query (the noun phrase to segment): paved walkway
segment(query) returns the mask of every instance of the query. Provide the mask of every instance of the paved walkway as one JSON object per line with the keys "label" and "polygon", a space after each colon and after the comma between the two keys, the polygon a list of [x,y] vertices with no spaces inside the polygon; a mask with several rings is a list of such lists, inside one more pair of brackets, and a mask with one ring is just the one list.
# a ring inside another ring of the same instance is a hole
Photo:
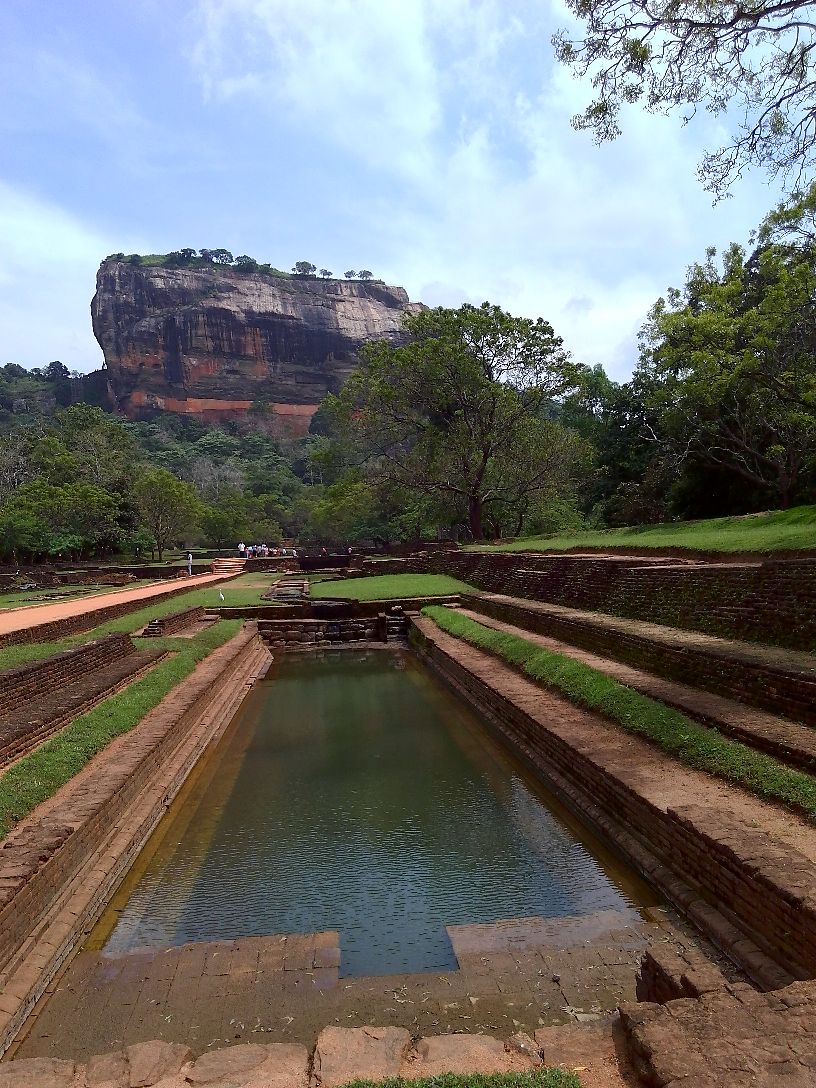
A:
{"label": "paved walkway", "polygon": [[34,605],[0,613],[0,636],[48,623],[109,608],[130,601],[151,601],[177,591],[184,584],[192,590],[218,584],[233,575],[208,575],[167,579],[159,582],[100,595],[90,595],[63,602]]}

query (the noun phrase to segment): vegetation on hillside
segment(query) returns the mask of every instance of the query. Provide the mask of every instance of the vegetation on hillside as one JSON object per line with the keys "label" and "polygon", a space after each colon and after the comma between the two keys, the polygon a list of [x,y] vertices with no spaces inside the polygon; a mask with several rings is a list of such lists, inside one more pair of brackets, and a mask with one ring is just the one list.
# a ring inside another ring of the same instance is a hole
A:
{"label": "vegetation on hillside", "polygon": [[[120,252],[109,255],[106,259],[124,261],[136,267],[163,267],[171,269],[229,269],[246,274],[259,274],[282,279],[315,279],[318,275],[322,279],[334,278],[331,271],[325,268],[318,270],[314,264],[308,261],[297,261],[289,273],[279,269],[268,263],[259,262],[254,258],[245,254],[234,256],[230,251],[223,248],[208,249],[187,248],[163,254],[126,254]],[[373,280],[373,273],[368,270],[355,271],[350,270],[343,273],[346,280]]]}
{"label": "vegetation on hillside", "polygon": [[[517,318],[492,305],[427,310],[405,317],[406,341],[365,345],[358,371],[339,394],[329,396],[313,418],[308,437],[287,443],[265,435],[268,416],[263,401],[241,421],[213,431],[193,420],[166,415],[141,423],[125,422],[79,400],[93,399],[95,386],[55,361],[30,373],[12,364],[0,370],[0,560],[17,563],[53,558],[84,559],[126,552],[143,557],[157,549],[199,544],[232,550],[238,542],[367,545],[452,537],[463,542],[516,537],[517,547],[540,546],[527,538],[563,534],[543,547],[668,546],[732,551],[811,547],[807,512],[754,524],[719,522],[673,530],[673,523],[797,507],[816,502],[816,185],[766,216],[748,248],[732,245],[718,263],[712,250],[651,308],[642,330],[639,361],[631,381],[618,385],[599,367],[574,361],[549,323]],[[130,258],[136,263],[251,269],[257,262],[224,250],[182,250],[175,254]],[[312,262],[297,262],[294,274],[315,275]],[[612,537],[593,534],[624,525],[628,532]]]}

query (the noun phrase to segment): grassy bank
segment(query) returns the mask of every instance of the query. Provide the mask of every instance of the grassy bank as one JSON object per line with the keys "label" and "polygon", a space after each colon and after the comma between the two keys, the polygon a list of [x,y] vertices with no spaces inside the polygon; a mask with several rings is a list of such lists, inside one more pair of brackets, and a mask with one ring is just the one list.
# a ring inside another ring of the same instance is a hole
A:
{"label": "grassy bank", "polygon": [[[407,1080],[403,1078],[391,1078],[378,1082],[358,1080],[352,1082],[345,1088],[581,1088],[581,1083],[575,1073],[555,1068],[540,1068],[527,1072],[496,1074],[440,1074],[430,1077]],[[587,1038],[587,1047],[593,1046],[592,1038]]]}
{"label": "grassy bank", "polygon": [[794,509],[739,517],[718,518],[702,521],[666,523],[600,531],[558,534],[546,537],[532,537],[497,546],[473,546],[475,550],[526,551],[549,551],[558,552],[576,549],[675,549],[710,552],[771,554],[778,551],[816,551],[816,506],[802,506]]}
{"label": "grassy bank", "polygon": [[312,597],[321,598],[351,598],[364,601],[478,592],[471,586],[447,575],[423,574],[395,574],[312,583],[311,592]]}
{"label": "grassy bank", "polygon": [[235,635],[241,627],[240,621],[219,621],[193,639],[168,638],[144,640],[144,646],[173,650],[173,656],[161,662],[152,670],[119,693],[101,703],[77,719],[40,747],[0,775],[0,840],[19,821],[66,783],[115,738],[129,731],[175,687],[191,673],[198,662]]}
{"label": "grassy bank", "polygon": [[692,721],[680,712],[635,691],[602,673],[574,659],[548,651],[520,637],[489,628],[455,611],[439,606],[430,606],[422,610],[442,630],[498,657],[536,681],[563,693],[574,703],[601,714],[629,732],[649,740],[663,751],[691,767],[715,775],[743,787],[759,797],[783,803],[816,822],[816,778],[788,768],[773,758]]}

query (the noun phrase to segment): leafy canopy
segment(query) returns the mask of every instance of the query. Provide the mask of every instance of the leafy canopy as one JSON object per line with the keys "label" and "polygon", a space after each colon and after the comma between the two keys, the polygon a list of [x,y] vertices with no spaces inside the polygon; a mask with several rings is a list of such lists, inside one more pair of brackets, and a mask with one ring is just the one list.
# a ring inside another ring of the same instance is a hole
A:
{"label": "leafy canopy", "polygon": [[586,27],[581,38],[563,29],[552,38],[557,57],[580,77],[590,75],[596,98],[572,120],[575,128],[592,130],[599,143],[619,136],[621,110],[626,104],[642,102],[650,112],[680,111],[686,120],[701,108],[735,126],[726,144],[706,154],[698,170],[705,187],[721,197],[749,166],[755,165],[797,187],[808,176],[816,158],[816,29],[812,4],[799,0],[782,3],[766,0],[747,4],[726,0],[566,0],[570,10]]}
{"label": "leafy canopy", "polygon": [[480,307],[466,305],[457,310],[439,308],[410,315],[404,321],[407,343],[397,346],[381,341],[363,347],[361,367],[332,404],[368,472],[408,491],[461,505],[472,537],[482,538],[486,508],[517,503],[551,486],[553,427],[540,417],[548,401],[565,393],[574,384],[575,369],[549,323],[514,317],[487,302]]}

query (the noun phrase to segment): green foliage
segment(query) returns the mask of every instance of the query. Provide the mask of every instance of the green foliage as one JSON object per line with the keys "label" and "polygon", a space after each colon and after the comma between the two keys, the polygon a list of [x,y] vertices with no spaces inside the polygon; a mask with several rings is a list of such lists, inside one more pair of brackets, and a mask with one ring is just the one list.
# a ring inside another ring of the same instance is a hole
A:
{"label": "green foliage", "polygon": [[576,704],[601,714],[626,730],[649,741],[681,762],[734,783],[765,799],[780,802],[816,821],[816,779],[810,775],[789,769],[775,759],[696,723],[679,712],[629,688],[601,672],[571,658],[548,651],[522,638],[487,627],[459,613],[440,606],[428,606],[422,611],[444,631],[500,658],[534,680],[558,690]]}
{"label": "green foliage", "polygon": [[320,598],[349,598],[363,601],[435,596],[475,592],[473,587],[455,578],[446,575],[424,574],[396,574],[318,582],[312,586],[312,596]]}
{"label": "green foliage", "polygon": [[201,505],[192,486],[178,479],[165,469],[155,468],[146,470],[137,477],[133,487],[133,498],[141,519],[155,540],[159,559],[161,560],[165,549],[170,543],[177,542],[194,531],[201,517]]}
{"label": "green foliage", "polygon": [[150,647],[172,650],[174,655],[161,662],[144,676],[77,719],[31,754],[23,758],[0,776],[0,840],[17,823],[74,776],[115,738],[129,731],[175,687],[192,672],[198,662],[235,635],[240,628],[240,620],[220,622],[192,639],[180,639],[150,640]]}
{"label": "green foliage", "polygon": [[555,1068],[540,1068],[529,1072],[520,1072],[496,1074],[438,1074],[432,1077],[419,1078],[407,1080],[403,1078],[392,1078],[376,1082],[361,1080],[352,1081],[346,1088],[581,1088],[581,1083],[575,1073]]}
{"label": "green foliage", "polygon": [[371,476],[407,492],[456,507],[474,539],[483,538],[487,519],[498,524],[509,509],[516,523],[519,509],[535,496],[557,490],[562,475],[572,473],[581,442],[541,416],[547,401],[570,390],[576,373],[549,323],[514,317],[487,303],[478,308],[466,305],[457,310],[433,309],[410,315],[403,321],[409,342],[395,347],[384,341],[368,344],[362,350],[362,364],[338,397],[324,401],[350,457],[357,456]]}
{"label": "green foliage", "polygon": [[586,26],[582,38],[563,29],[552,38],[557,57],[580,77],[590,76],[596,97],[573,121],[574,128],[591,130],[599,142],[619,136],[622,110],[639,101],[651,112],[680,112],[685,120],[699,109],[723,117],[725,129],[734,128],[722,147],[706,155],[698,171],[707,188],[721,196],[753,165],[797,183],[810,174],[816,158],[814,67],[814,27],[808,0],[794,0],[782,5],[763,0],[747,5],[725,0],[703,4],[696,0],[660,0],[647,6],[637,0],[568,0],[568,9]]}

